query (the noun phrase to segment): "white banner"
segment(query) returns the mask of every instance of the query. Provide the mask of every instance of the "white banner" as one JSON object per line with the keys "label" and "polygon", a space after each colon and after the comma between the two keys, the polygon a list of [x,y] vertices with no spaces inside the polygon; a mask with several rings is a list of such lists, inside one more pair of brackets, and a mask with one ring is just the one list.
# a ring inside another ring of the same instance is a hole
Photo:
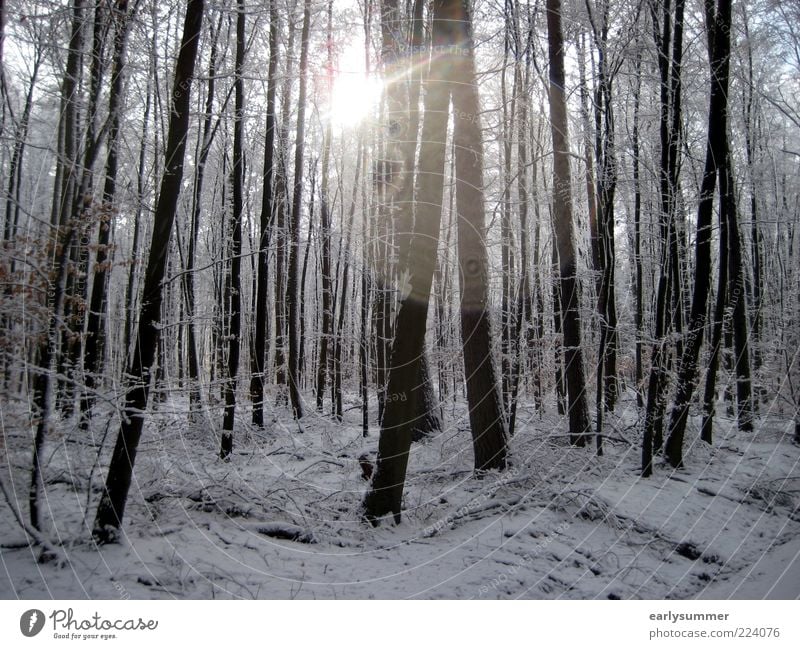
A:
{"label": "white banner", "polygon": [[308,602],[276,601],[127,601],[0,601],[0,641],[4,647],[70,647],[81,646],[136,647],[250,647],[345,647],[349,649],[399,647],[498,647],[509,642],[521,642],[522,647],[575,646],[652,647],[684,646],[753,647],[800,647],[800,604],[796,601],[528,601],[484,602],[371,601]]}

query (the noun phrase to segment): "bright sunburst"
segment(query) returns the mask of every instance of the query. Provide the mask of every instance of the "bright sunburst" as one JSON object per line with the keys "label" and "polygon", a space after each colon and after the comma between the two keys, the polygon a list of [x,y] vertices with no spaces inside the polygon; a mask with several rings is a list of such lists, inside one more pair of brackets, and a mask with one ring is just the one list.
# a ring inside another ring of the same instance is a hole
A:
{"label": "bright sunburst", "polygon": [[380,99],[383,87],[382,81],[378,77],[367,74],[365,67],[363,46],[355,42],[351,42],[344,51],[339,61],[338,68],[334,75],[332,92],[330,102],[329,115],[333,125],[341,127],[352,127],[371,114]]}

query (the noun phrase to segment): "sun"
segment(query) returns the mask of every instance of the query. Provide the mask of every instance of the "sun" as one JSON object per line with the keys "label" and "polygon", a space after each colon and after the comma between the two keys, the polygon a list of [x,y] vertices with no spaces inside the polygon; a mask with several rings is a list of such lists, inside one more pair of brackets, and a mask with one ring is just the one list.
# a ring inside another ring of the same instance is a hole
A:
{"label": "sun", "polygon": [[334,76],[329,108],[329,117],[333,125],[343,128],[353,127],[372,114],[374,109],[379,103],[383,89],[383,84],[379,77],[368,74],[365,68],[363,46],[353,42],[344,51],[341,56]]}

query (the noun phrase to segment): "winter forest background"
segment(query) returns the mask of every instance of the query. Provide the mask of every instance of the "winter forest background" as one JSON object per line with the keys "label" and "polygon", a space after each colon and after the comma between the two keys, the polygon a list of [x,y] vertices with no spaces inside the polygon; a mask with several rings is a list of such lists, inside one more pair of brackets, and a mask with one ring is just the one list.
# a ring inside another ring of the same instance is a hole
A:
{"label": "winter forest background", "polygon": [[800,359],[800,4],[775,0],[216,0],[15,0],[1,2],[0,139],[2,246],[0,253],[1,596],[8,597],[594,598],[797,597],[800,593]]}

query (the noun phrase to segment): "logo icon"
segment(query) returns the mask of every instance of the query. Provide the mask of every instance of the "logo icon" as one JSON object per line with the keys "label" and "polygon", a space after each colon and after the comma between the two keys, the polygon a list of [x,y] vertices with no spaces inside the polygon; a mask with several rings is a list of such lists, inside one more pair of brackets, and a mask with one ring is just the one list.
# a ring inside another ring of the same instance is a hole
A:
{"label": "logo icon", "polygon": [[20,629],[23,635],[27,637],[34,637],[41,631],[45,623],[45,616],[43,612],[37,609],[30,609],[22,614],[20,621]]}

